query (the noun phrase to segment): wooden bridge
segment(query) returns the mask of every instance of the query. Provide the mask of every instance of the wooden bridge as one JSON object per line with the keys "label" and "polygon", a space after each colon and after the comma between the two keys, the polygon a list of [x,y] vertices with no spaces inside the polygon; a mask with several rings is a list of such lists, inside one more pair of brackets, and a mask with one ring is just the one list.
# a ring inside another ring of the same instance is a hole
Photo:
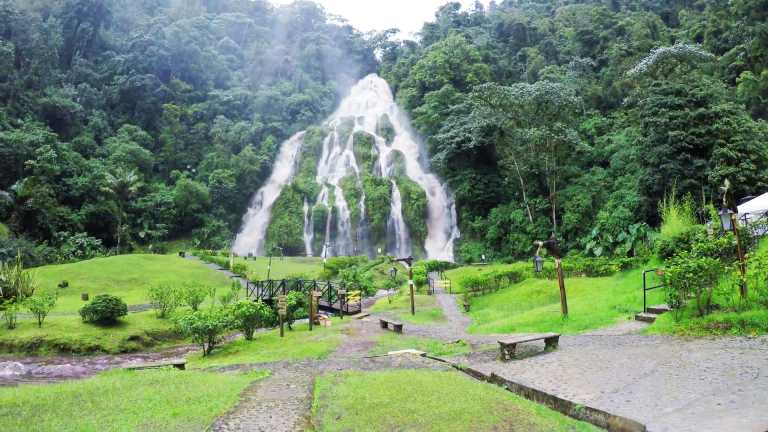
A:
{"label": "wooden bridge", "polygon": [[[292,292],[298,292],[306,296],[313,292],[320,293],[318,304],[320,309],[339,314],[343,311],[344,315],[350,315],[362,312],[362,292],[356,284],[348,284],[344,282],[332,281],[304,280],[265,280],[263,281],[247,281],[246,286],[247,297],[253,300],[260,300],[270,304],[275,303],[279,295],[287,295]],[[339,297],[339,292],[346,292],[346,298]]]}

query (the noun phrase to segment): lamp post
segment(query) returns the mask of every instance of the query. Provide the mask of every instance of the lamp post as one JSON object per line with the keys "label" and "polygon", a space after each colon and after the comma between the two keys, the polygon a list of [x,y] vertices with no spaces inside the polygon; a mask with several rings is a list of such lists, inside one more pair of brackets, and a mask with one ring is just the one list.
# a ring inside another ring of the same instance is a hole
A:
{"label": "lamp post", "polygon": [[325,270],[327,262],[327,257],[329,248],[331,247],[331,243],[330,242],[326,242],[323,246],[323,269]]}
{"label": "lamp post", "polygon": [[739,261],[740,281],[740,294],[742,299],[746,299],[748,295],[748,288],[746,282],[746,260],[742,246],[738,229],[737,214],[725,206],[719,213],[722,226],[724,231],[732,231],[736,240],[737,256]]}
{"label": "lamp post", "polygon": [[265,279],[270,280],[271,271],[272,259],[273,252],[272,248],[270,248],[268,264],[267,277],[267,278]]}
{"label": "lamp post", "polygon": [[413,268],[412,264],[413,264],[414,259],[411,255],[411,257],[404,258],[396,260],[396,262],[402,262],[407,264],[409,272],[409,287],[410,291],[411,311],[412,315],[415,315],[415,304],[414,289],[413,272]]}
{"label": "lamp post", "polygon": [[389,273],[392,279],[392,283],[391,288],[387,290],[388,292],[388,302],[391,303],[392,301],[392,292],[397,286],[397,272],[398,272],[397,268],[393,266],[390,270]]}
{"label": "lamp post", "polygon": [[561,304],[561,311],[563,318],[568,318],[568,312],[567,297],[561,259],[562,255],[557,240],[553,237],[546,241],[537,241],[533,244],[538,247],[534,261],[535,270],[540,273],[543,268],[543,258],[540,257],[540,252],[542,248],[545,248],[555,259],[556,270],[560,292]]}

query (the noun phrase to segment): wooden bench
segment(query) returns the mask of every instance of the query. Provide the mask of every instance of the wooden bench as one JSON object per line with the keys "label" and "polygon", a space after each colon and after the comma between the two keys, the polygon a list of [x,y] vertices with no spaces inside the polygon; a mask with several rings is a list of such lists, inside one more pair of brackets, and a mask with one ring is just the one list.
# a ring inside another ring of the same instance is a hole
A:
{"label": "wooden bench", "polygon": [[506,339],[498,341],[502,361],[508,361],[514,359],[516,351],[516,347],[518,344],[540,340],[545,340],[545,348],[547,351],[554,350],[558,348],[560,334],[556,333],[546,333],[544,334],[540,334],[530,335]]}
{"label": "wooden bench", "polygon": [[403,329],[403,325],[402,323],[382,318],[382,319],[378,320],[380,321],[380,325],[382,329],[389,329],[390,325],[393,327],[390,329],[397,333],[402,333]]}
{"label": "wooden bench", "polygon": [[175,359],[177,360],[172,360],[160,362],[144,363],[135,364],[131,364],[124,366],[124,369],[131,370],[140,370],[153,369],[167,367],[173,367],[179,370],[185,370],[187,361],[184,359]]}

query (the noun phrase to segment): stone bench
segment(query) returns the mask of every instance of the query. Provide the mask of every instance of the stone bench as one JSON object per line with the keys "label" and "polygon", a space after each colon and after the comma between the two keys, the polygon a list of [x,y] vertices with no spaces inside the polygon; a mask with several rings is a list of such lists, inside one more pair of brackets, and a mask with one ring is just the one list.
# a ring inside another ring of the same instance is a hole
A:
{"label": "stone bench", "polygon": [[545,340],[545,348],[547,351],[554,350],[558,348],[560,334],[556,333],[546,333],[544,334],[539,334],[516,337],[500,340],[498,342],[502,361],[508,361],[514,359],[517,345],[521,343],[525,343],[540,340]]}
{"label": "stone bench", "polygon": [[134,364],[130,364],[123,367],[123,369],[132,370],[139,370],[154,369],[168,367],[173,367],[179,370],[185,370],[187,361],[184,359],[177,359],[173,360],[158,362],[142,363]]}
{"label": "stone bench", "polygon": [[392,327],[391,330],[392,330],[397,333],[402,333],[403,329],[403,325],[402,323],[382,318],[382,319],[378,320],[380,321],[380,325],[382,329],[390,329],[390,326]]}

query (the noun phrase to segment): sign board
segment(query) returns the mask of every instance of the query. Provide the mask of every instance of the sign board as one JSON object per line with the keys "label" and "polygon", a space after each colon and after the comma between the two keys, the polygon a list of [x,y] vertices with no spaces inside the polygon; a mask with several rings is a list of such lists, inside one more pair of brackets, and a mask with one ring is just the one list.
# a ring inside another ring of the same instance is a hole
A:
{"label": "sign board", "polygon": [[278,308],[278,314],[282,316],[288,315],[287,314],[287,297],[284,295],[280,295],[277,302]]}
{"label": "sign board", "polygon": [[322,296],[320,295],[322,295],[320,291],[313,291],[312,294],[313,297],[318,298]]}

